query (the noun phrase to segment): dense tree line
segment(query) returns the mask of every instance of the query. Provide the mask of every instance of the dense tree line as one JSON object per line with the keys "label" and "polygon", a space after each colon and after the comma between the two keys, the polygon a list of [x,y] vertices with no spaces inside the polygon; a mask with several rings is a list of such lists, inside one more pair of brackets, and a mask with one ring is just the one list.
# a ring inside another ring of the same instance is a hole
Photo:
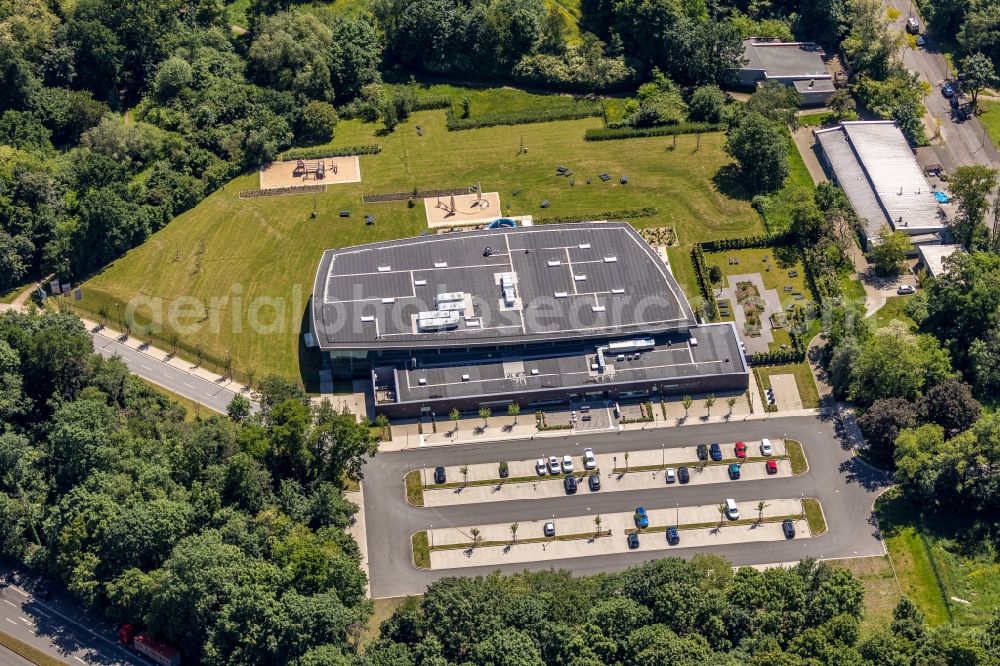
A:
{"label": "dense tree line", "polygon": [[1000,616],[984,632],[959,632],[947,627],[929,630],[919,610],[905,598],[896,609],[890,626],[861,635],[858,624],[863,612],[863,588],[848,571],[806,560],[789,569],[741,569],[735,572],[724,558],[699,553],[690,560],[663,558],[613,574],[576,578],[560,571],[445,579],[431,585],[422,599],[410,598],[381,626],[381,638],[367,648],[361,662],[365,666],[422,666],[456,664],[490,666],[715,665],[842,665],[995,664],[995,635],[988,629],[1000,627]]}
{"label": "dense tree line", "polygon": [[52,313],[39,315],[8,313],[0,317],[0,552],[54,577],[87,606],[104,611],[115,620],[141,623],[180,648],[190,658],[212,664],[312,663],[310,654],[349,655],[353,650],[347,639],[369,616],[365,577],[359,567],[358,545],[344,530],[357,508],[343,498],[343,480],[360,476],[362,462],[376,450],[367,426],[324,405],[312,406],[302,390],[272,376],[260,382],[261,413],[249,415],[245,399],[235,401],[230,418],[218,415],[185,423],[183,409],[129,374],[119,359],[105,360],[92,353],[90,336],[73,315]]}

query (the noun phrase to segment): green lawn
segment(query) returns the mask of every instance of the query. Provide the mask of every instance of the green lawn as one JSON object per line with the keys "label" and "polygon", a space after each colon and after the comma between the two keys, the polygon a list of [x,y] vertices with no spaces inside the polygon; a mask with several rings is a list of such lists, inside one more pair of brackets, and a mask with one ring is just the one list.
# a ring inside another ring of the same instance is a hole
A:
{"label": "green lawn", "polygon": [[[544,111],[551,112],[589,111],[600,112],[602,107],[602,98],[579,97],[563,93],[539,94],[512,87],[470,87],[439,83],[418,82],[416,84],[417,99],[444,97],[450,98],[456,113],[461,112],[461,100],[467,97],[470,101],[470,118],[474,119],[485,116],[512,115]],[[397,87],[405,84],[386,84]]]}
{"label": "green lawn", "polygon": [[989,100],[983,100],[978,102],[980,108],[983,112],[979,117],[994,145],[1000,145],[1000,102]]}
{"label": "green lawn", "polygon": [[846,569],[862,582],[865,590],[864,603],[865,611],[861,629],[866,633],[873,629],[888,626],[892,620],[892,612],[901,599],[902,595],[888,556],[874,556],[827,561],[830,566]]}
{"label": "green lawn", "polygon": [[[689,249],[693,241],[761,233],[760,216],[744,201],[725,196],[713,183],[713,177],[729,160],[722,150],[724,134],[703,134],[699,150],[694,136],[679,136],[676,150],[666,151],[670,138],[648,138],[589,143],[582,140],[585,129],[602,125],[600,118],[447,132],[443,110],[417,113],[388,136],[375,136],[379,126],[353,120],[340,123],[334,147],[377,142],[384,146],[382,154],[361,157],[362,183],[329,186],[324,194],[239,199],[239,190],[257,188],[257,173],[241,175],[85,283],[82,307],[94,314],[104,305],[114,319],[117,305],[139,298],[165,300],[138,304],[135,324],[146,327],[153,312],[163,321],[176,297],[190,297],[207,309],[179,320],[182,354],[191,358],[201,348],[205,365],[220,364],[229,350],[238,379],[252,366],[258,378],[271,371],[303,382],[312,390],[318,357],[305,349],[300,334],[317,263],[324,249],[416,235],[427,229],[422,206],[408,208],[405,202],[361,205],[361,194],[482,184],[486,191],[499,191],[504,209],[512,214],[579,215],[654,205],[660,213],[638,221],[639,225],[676,227],[680,243]],[[629,184],[603,183],[595,177],[603,171],[629,175]],[[564,163],[577,174],[576,187],[555,174],[555,167]],[[376,225],[365,226],[363,214],[375,215]],[[351,209],[351,218],[337,217],[340,209]],[[518,155],[521,137],[530,152]],[[552,206],[543,212],[540,200],[548,199]],[[585,185],[585,176],[592,174],[594,185]],[[414,131],[420,123],[424,136]],[[315,200],[317,217],[311,218]]]}
{"label": "green lawn", "polygon": [[972,541],[964,533],[969,521],[961,516],[951,515],[935,519],[921,515],[920,509],[899,498],[894,489],[882,496],[876,503],[876,510],[885,541],[903,592],[915,602],[932,625],[951,622],[961,626],[980,626],[988,622],[995,608],[1000,607],[1000,565],[991,553],[967,553],[962,549]]}
{"label": "green lawn", "polygon": [[902,296],[892,296],[887,298],[885,304],[874,314],[876,327],[881,328],[887,326],[892,320],[898,320],[902,322],[912,329],[916,329],[916,323],[905,313],[904,309],[906,302],[913,296],[909,295]]}
{"label": "green lawn", "polygon": [[815,185],[802,157],[789,134],[788,138],[789,148],[789,175],[780,191],[768,198],[768,202],[765,209],[768,222],[769,231],[774,232],[785,230],[791,225],[791,194],[799,189],[805,189],[811,192],[815,189]]}
{"label": "green lawn", "polygon": [[757,367],[764,389],[770,388],[769,376],[777,374],[792,374],[795,378],[803,409],[818,408],[820,403],[818,391],[811,369],[807,361],[800,363],[771,366],[763,366]]}

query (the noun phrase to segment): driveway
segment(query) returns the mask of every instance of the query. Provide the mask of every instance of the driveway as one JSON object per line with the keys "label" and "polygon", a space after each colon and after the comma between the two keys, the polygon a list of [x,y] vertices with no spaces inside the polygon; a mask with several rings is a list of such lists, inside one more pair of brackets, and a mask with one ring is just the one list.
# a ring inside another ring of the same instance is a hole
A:
{"label": "driveway", "polygon": [[497,569],[508,572],[530,569],[566,568],[580,575],[617,570],[646,561],[651,555],[637,552],[562,559],[553,561],[464,568],[460,570],[418,570],[412,566],[410,535],[420,530],[474,525],[503,524],[598,513],[610,514],[641,505],[651,510],[716,504],[729,496],[740,502],[766,497],[815,497],[821,501],[828,524],[828,533],[815,538],[780,542],[730,544],[677,550],[677,554],[688,557],[700,551],[722,554],[738,565],[761,564],[794,561],[805,557],[832,558],[880,555],[885,552],[872,518],[872,503],[887,481],[853,456],[846,442],[840,442],[838,423],[824,417],[796,416],[653,430],[566,436],[563,448],[569,449],[578,440],[599,454],[619,454],[640,449],[676,448],[702,442],[792,438],[803,442],[811,471],[800,476],[772,479],[743,480],[726,484],[697,484],[664,491],[664,487],[607,493],[582,493],[543,500],[517,500],[424,508],[410,506],[405,502],[403,478],[411,470],[440,465],[471,464],[534,458],[543,453],[542,446],[554,451],[554,441],[522,440],[441,448],[431,447],[378,455],[365,466],[364,500],[373,597],[379,598],[422,593],[430,582],[452,575],[478,575]]}

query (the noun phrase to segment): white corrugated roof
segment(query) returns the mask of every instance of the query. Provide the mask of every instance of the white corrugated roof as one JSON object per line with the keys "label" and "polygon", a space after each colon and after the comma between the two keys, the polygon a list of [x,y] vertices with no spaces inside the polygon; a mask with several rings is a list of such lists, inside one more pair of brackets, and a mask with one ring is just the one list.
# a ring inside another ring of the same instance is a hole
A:
{"label": "white corrugated roof", "polygon": [[938,245],[924,245],[917,248],[923,262],[932,277],[937,277],[947,272],[943,263],[944,259],[957,252],[964,252],[965,248],[959,244],[940,244]]}

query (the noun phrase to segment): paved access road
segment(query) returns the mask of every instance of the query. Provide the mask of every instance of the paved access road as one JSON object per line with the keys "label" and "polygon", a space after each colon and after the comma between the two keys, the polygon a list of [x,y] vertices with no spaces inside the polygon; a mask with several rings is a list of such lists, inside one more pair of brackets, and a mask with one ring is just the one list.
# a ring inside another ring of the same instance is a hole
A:
{"label": "paved access road", "polygon": [[[737,565],[788,562],[808,557],[829,558],[881,555],[885,552],[872,517],[872,503],[887,481],[857,459],[840,439],[835,421],[825,417],[798,416],[627,432],[412,449],[396,453],[380,453],[365,466],[364,497],[372,596],[378,598],[420,593],[433,581],[447,576],[484,574],[497,568],[509,572],[526,568],[547,569],[553,566],[584,574],[621,569],[650,559],[648,554],[636,553],[586,557],[539,563],[450,570],[418,570],[412,566],[410,535],[423,529],[534,520],[629,510],[639,505],[653,509],[718,503],[730,497],[742,502],[770,498],[816,497],[821,501],[829,527],[827,534],[809,539],[712,547],[703,550],[724,555]],[[529,459],[542,453],[579,455],[586,446],[598,453],[614,453],[640,449],[687,446],[702,442],[728,442],[767,437],[797,439],[803,443],[811,471],[798,477],[683,486],[679,488],[591,494],[584,488],[575,495],[544,500],[511,501],[429,508],[412,507],[405,502],[404,477],[408,470],[443,465]],[[680,548],[676,553],[687,557],[701,551]]]}
{"label": "paved access road", "polygon": [[[907,47],[903,50],[902,59],[905,66],[930,84],[932,90],[925,100],[928,111],[940,122],[940,130],[944,143],[934,146],[939,161],[948,172],[956,167],[978,164],[1000,169],[1000,156],[978,119],[972,118],[963,122],[955,122],[948,101],[941,93],[941,83],[950,76],[948,66],[943,54],[937,49],[935,36],[931,30],[925,36],[927,43],[925,47],[913,49]],[[906,20],[911,14],[916,16],[916,3],[909,0],[884,0],[887,7],[895,7],[901,15],[894,23],[894,28],[903,32]],[[920,17],[921,29],[926,31],[928,27]]]}
{"label": "paved access road", "polygon": [[199,403],[217,412],[225,414],[228,405],[236,394],[232,391],[215,383],[157,360],[142,352],[98,333],[92,333],[95,351],[108,359],[116,354],[125,362],[131,372],[174,393]]}
{"label": "paved access road", "polygon": [[[149,664],[117,645],[114,626],[106,620],[89,617],[75,602],[58,594],[45,602],[33,597],[27,590],[11,581],[11,575],[15,570],[9,562],[0,563],[0,630],[52,656],[71,664],[98,664],[108,666]],[[19,666],[29,662],[0,646],[0,666]]]}

